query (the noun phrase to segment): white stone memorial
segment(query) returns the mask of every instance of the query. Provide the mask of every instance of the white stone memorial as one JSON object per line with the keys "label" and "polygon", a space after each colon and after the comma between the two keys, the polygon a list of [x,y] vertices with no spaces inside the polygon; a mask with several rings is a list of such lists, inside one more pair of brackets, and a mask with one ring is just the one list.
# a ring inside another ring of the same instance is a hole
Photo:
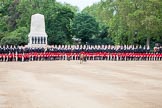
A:
{"label": "white stone memorial", "polygon": [[48,37],[46,32],[45,29],[45,22],[44,15],[38,14],[34,14],[33,16],[32,14],[31,21],[30,32],[28,36],[29,42],[28,41],[28,46],[33,47],[45,47],[47,44],[47,37]]}

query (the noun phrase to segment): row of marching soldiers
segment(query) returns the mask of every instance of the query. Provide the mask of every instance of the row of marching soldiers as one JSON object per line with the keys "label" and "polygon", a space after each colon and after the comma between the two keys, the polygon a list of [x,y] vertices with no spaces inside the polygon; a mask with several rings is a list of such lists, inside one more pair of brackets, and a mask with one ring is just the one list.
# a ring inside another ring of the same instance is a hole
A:
{"label": "row of marching soldiers", "polygon": [[0,60],[1,62],[16,61],[23,61],[21,62],[28,61],[43,61],[62,60],[80,60],[80,55],[83,54],[85,60],[99,60],[118,61],[158,61],[162,60],[162,47],[160,47],[154,52],[150,52],[150,48],[148,46],[147,48],[144,46],[135,46],[131,45],[127,46],[125,46],[104,45],[63,45],[60,45],[56,46],[50,46],[43,48],[24,47],[22,46],[0,46]]}

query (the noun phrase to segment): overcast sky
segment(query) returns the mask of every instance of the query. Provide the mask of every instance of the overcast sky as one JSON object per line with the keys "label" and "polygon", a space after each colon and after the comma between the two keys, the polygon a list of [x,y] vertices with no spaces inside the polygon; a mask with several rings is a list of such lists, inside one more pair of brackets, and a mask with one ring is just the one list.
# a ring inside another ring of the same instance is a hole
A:
{"label": "overcast sky", "polygon": [[70,4],[74,6],[76,6],[81,10],[85,8],[87,6],[93,5],[91,4],[101,1],[99,0],[56,0],[56,1],[64,3],[65,2]]}

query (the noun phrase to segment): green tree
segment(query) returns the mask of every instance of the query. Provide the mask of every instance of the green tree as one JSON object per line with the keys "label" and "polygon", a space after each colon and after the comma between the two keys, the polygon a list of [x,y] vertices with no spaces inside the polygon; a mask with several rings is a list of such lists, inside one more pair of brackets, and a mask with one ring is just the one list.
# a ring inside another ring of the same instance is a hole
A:
{"label": "green tree", "polygon": [[46,24],[47,32],[49,36],[48,40],[49,44],[69,44],[73,41],[70,40],[72,39],[71,32],[71,24],[74,17],[74,13],[71,9],[64,6],[59,6],[61,7],[57,8],[56,12],[56,16],[53,16],[53,19],[52,17],[48,20],[47,21],[47,26]]}
{"label": "green tree", "polygon": [[21,41],[22,40],[18,37],[11,36],[7,36],[1,39],[1,45],[20,45]]}
{"label": "green tree", "polygon": [[[155,42],[160,41],[161,37],[161,33],[162,14],[162,1],[160,0],[145,0],[147,1],[141,0],[142,1],[136,0],[102,0],[102,1],[90,7],[85,8],[83,11],[95,17],[96,17],[97,21],[101,22],[106,25],[110,27],[110,32],[109,32],[112,36],[112,37],[115,42],[115,44],[145,44],[149,45],[149,43],[153,41]],[[135,37],[135,33],[137,33],[136,35]]]}
{"label": "green tree", "polygon": [[78,13],[74,19],[73,24],[73,35],[76,37],[81,39],[83,44],[86,44],[86,42],[91,43],[91,39],[92,41],[94,37],[95,38],[98,34],[99,26],[98,22],[96,22],[95,18],[87,14],[81,13],[79,13],[79,15]]}
{"label": "green tree", "polygon": [[19,28],[14,31],[7,34],[7,36],[4,36],[1,40],[1,44],[5,45],[9,44],[7,45],[26,45],[27,43],[27,39],[28,37],[27,36],[28,32],[26,28],[24,27],[20,27],[22,28]]}
{"label": "green tree", "polygon": [[5,40],[4,36],[5,37],[6,37],[13,40],[13,38],[17,37],[21,40],[24,40],[18,43],[19,44],[26,44],[27,42],[27,36],[29,32],[30,27],[31,15],[38,13],[43,14],[45,17],[46,31],[48,35],[49,38],[48,41],[49,44],[68,44],[72,42],[71,39],[71,26],[72,20],[74,16],[75,12],[77,12],[77,8],[69,5],[70,4],[63,4],[59,3],[54,0],[1,0],[0,3],[0,41],[1,39]]}

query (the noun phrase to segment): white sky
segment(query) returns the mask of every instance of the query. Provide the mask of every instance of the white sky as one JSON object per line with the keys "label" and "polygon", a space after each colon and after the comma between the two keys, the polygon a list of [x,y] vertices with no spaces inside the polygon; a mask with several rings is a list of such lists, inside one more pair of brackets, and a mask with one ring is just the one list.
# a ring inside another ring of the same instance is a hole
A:
{"label": "white sky", "polygon": [[71,5],[76,6],[81,10],[85,8],[87,6],[93,5],[91,4],[101,1],[99,0],[55,0],[62,3],[64,3],[65,2],[71,4]]}

